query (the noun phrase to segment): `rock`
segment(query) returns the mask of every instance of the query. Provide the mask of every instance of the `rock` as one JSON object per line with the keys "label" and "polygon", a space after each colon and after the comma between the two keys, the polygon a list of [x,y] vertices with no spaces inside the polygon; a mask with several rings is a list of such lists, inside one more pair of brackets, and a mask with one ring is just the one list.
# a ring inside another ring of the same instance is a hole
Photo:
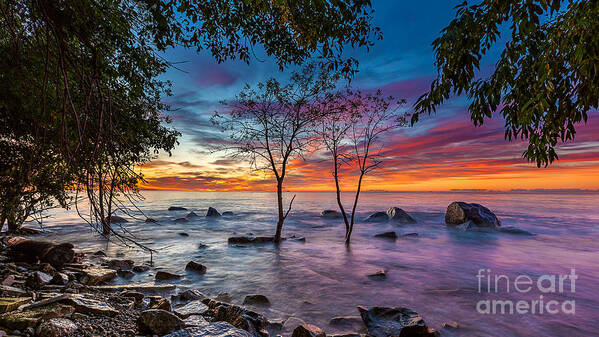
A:
{"label": "rock", "polygon": [[198,243],[198,248],[201,249],[208,247],[208,245],[203,243]]}
{"label": "rock", "polygon": [[49,263],[41,263],[39,266],[38,270],[52,276],[56,273],[56,269],[52,267]]}
{"label": "rock", "polygon": [[132,260],[128,260],[112,259],[114,260],[110,260],[108,264],[108,268],[116,270],[121,269],[126,269],[124,270],[132,269],[134,265],[134,261]]}
{"label": "rock", "polygon": [[373,307],[369,309],[364,307],[357,307],[364,323],[368,330],[368,335],[375,337],[402,336],[419,337],[431,337],[438,336],[438,332],[428,328],[422,317],[415,312],[407,308],[399,307],[394,308],[378,307]]}
{"label": "rock", "polygon": [[231,303],[233,300],[232,296],[228,293],[220,293],[214,298],[218,301],[224,302]]}
{"label": "rock", "polygon": [[366,328],[360,316],[356,315],[357,316],[341,316],[335,317],[330,320],[329,325],[338,329],[345,331],[349,331],[353,332],[360,331],[365,331]]}
{"label": "rock", "polygon": [[261,237],[245,236],[242,236],[238,237],[232,237],[228,238],[228,243],[231,244],[235,244],[254,243],[265,243],[274,242],[274,237]]}
{"label": "rock", "polygon": [[518,235],[530,236],[535,235],[529,232],[516,227],[510,226],[506,227],[501,227],[496,229],[499,231],[505,233],[513,234]]}
{"label": "rock", "polygon": [[401,234],[401,237],[410,237],[419,236],[419,234],[415,232],[409,232],[411,233],[407,233]]}
{"label": "rock", "polygon": [[0,285],[0,294],[3,296],[23,296],[27,295],[27,292],[19,288],[13,287],[12,286]]}
{"label": "rock", "polygon": [[176,206],[172,206],[168,208],[168,211],[186,211],[187,209],[183,207]]}
{"label": "rock", "polygon": [[37,327],[36,332],[36,336],[41,337],[60,337],[67,336],[76,331],[78,327],[74,323],[68,319],[62,318],[54,318],[43,322]]}
{"label": "rock", "polygon": [[92,267],[83,270],[83,276],[81,279],[82,283],[92,286],[98,285],[104,283],[111,281],[115,278],[117,274],[115,270],[111,269]]}
{"label": "rock", "polygon": [[217,301],[209,299],[202,300],[206,304],[213,314],[213,321],[222,321],[230,323],[237,328],[245,330],[254,336],[267,336],[268,334],[265,327],[267,321],[264,315],[246,309],[232,304]]}
{"label": "rock", "polygon": [[150,309],[142,312],[137,319],[137,325],[140,332],[144,334],[158,335],[162,336],[183,328],[184,324],[180,318],[173,314],[167,311],[159,309]]}
{"label": "rock", "polygon": [[149,307],[151,309],[160,309],[168,311],[171,311],[171,304],[169,300],[163,297],[159,296],[150,296]]}
{"label": "rock", "polygon": [[4,313],[15,310],[20,306],[29,303],[32,299],[29,297],[17,297],[15,298],[0,298],[0,313]]}
{"label": "rock", "polygon": [[326,209],[328,210],[323,210],[321,213],[321,217],[326,218],[341,218],[341,214],[337,211],[336,210],[332,210]]}
{"label": "rock", "polygon": [[194,212],[193,211],[189,213],[185,216],[188,218],[197,217],[199,216]]}
{"label": "rock", "polygon": [[54,303],[46,306],[33,308],[29,310],[19,311],[14,311],[1,315],[0,316],[0,326],[13,330],[23,330],[29,327],[35,327],[40,320],[45,320],[53,318],[58,318],[73,313],[75,309],[71,306],[63,305]]}
{"label": "rock", "polygon": [[106,219],[108,223],[127,223],[128,221],[128,220],[122,217],[114,215],[107,217]]}
{"label": "rock", "polygon": [[251,294],[253,295],[247,295],[244,299],[243,304],[246,305],[250,305],[268,307],[270,306],[270,303],[267,297],[263,295],[255,294]]}
{"label": "rock", "polygon": [[374,235],[375,237],[384,238],[393,239],[397,239],[397,235],[396,232],[392,231],[387,232],[381,233]]}
{"label": "rock", "polygon": [[302,324],[294,329],[293,332],[292,337],[326,337],[326,335],[323,330],[318,327],[314,325],[308,324]]}
{"label": "rock", "polygon": [[117,315],[118,311],[108,304],[92,298],[86,297],[82,295],[73,294],[73,296],[66,298],[62,302],[71,306],[74,307],[77,312],[87,314],[101,315],[106,316],[113,317]]}
{"label": "rock", "polygon": [[182,306],[178,307],[173,310],[176,315],[184,319],[192,315],[201,315],[205,314],[208,310],[208,306],[204,304],[201,300],[194,300]]}
{"label": "rock", "polygon": [[179,223],[185,222],[188,222],[188,219],[186,218],[178,218],[173,221]]}
{"label": "rock", "polygon": [[222,215],[215,209],[215,208],[209,207],[206,214],[206,217],[218,217]]}
{"label": "rock", "polygon": [[176,331],[163,337],[215,337],[213,336],[222,337],[255,337],[246,331],[237,328],[230,324],[226,322],[217,322],[198,327],[192,327]]}
{"label": "rock", "polygon": [[206,266],[203,265],[194,261],[191,261],[186,265],[185,270],[188,270],[193,271],[199,274],[205,274],[207,270]]}
{"label": "rock", "polygon": [[381,280],[386,279],[386,276],[387,272],[385,269],[381,269],[371,274],[368,274],[367,277],[374,280]]}
{"label": "rock", "polygon": [[209,322],[203,316],[197,315],[192,315],[183,320],[186,327],[199,327],[204,326],[209,324]]}
{"label": "rock", "polygon": [[45,285],[49,284],[52,280],[52,276],[40,271],[36,271],[29,276],[26,282],[28,286],[34,289],[38,289]]}
{"label": "rock", "polygon": [[158,223],[156,222],[158,221],[153,218],[146,218],[145,221],[147,223]]}
{"label": "rock", "polygon": [[158,271],[155,276],[155,280],[168,280],[179,279],[183,276],[180,275],[164,271]]}
{"label": "rock", "polygon": [[459,323],[455,321],[448,321],[443,323],[443,328],[448,329],[458,329],[459,327]]}
{"label": "rock", "polygon": [[15,276],[13,275],[9,275],[3,279],[0,283],[0,284],[4,286],[11,286],[15,281]]}
{"label": "rock", "polygon": [[387,210],[388,219],[392,221],[396,221],[401,223],[414,224],[418,222],[406,212],[400,208],[396,207],[392,207]]}
{"label": "rock", "polygon": [[296,327],[301,325],[306,324],[304,321],[299,318],[295,317],[291,316],[293,317],[290,317],[284,322],[282,327],[282,331],[286,333],[291,333]]}
{"label": "rock", "polygon": [[172,284],[165,284],[143,283],[138,284],[132,284],[116,285],[94,286],[89,288],[100,291],[120,291],[129,290],[149,292],[153,292],[168,291],[176,289],[176,285]]}
{"label": "rock", "polygon": [[117,270],[117,275],[122,278],[127,279],[129,279],[135,276],[135,274],[133,271],[129,270],[128,270],[121,269]]}
{"label": "rock", "polygon": [[106,257],[107,255],[104,251],[98,250],[100,251],[97,251],[92,254],[93,256],[97,256]]}
{"label": "rock", "polygon": [[195,289],[188,289],[174,296],[173,295],[173,299],[183,302],[186,302],[194,300],[202,300],[207,297],[204,294],[199,291]]}
{"label": "rock", "polygon": [[145,265],[135,265],[137,266],[133,266],[132,270],[135,272],[139,273],[148,271],[150,268],[149,266]]}
{"label": "rock", "polygon": [[383,212],[376,212],[372,214],[364,221],[369,222],[383,222],[388,221],[388,217],[387,213]]}
{"label": "rock", "polygon": [[222,213],[222,216],[232,216],[235,214],[231,211],[226,211]]}
{"label": "rock", "polygon": [[495,228],[500,226],[500,220],[487,208],[479,204],[474,203],[456,202],[452,202],[447,208],[445,216],[445,221],[447,225],[454,226],[462,224],[471,221],[478,227],[489,228]]}
{"label": "rock", "polygon": [[51,281],[51,284],[56,285],[66,285],[69,281],[69,277],[67,274],[61,273],[55,273]]}
{"label": "rock", "polygon": [[15,240],[15,244],[10,245],[7,252],[9,257],[16,262],[25,262],[31,264],[36,264],[40,262],[44,262],[48,263],[57,269],[61,269],[66,264],[72,262],[75,256],[74,247],[71,243],[56,244],[51,242],[25,239],[23,240]]}
{"label": "rock", "polygon": [[181,236],[185,237],[189,237],[189,234],[184,232],[179,232],[178,234]]}
{"label": "rock", "polygon": [[144,299],[145,295],[142,293],[134,291],[125,291],[121,293],[120,296],[127,298],[132,298],[136,301],[140,301]]}

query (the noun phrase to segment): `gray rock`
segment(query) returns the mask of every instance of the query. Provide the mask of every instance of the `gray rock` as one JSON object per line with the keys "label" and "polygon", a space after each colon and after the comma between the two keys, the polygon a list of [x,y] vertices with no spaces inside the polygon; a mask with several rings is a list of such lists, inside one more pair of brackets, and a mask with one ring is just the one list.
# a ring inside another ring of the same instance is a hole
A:
{"label": "gray rock", "polygon": [[206,266],[203,265],[194,261],[191,261],[186,265],[185,270],[193,271],[199,274],[205,274],[207,270]]}
{"label": "gray rock", "polygon": [[200,327],[193,327],[180,330],[174,332],[163,337],[255,337],[246,331],[239,329],[232,325],[226,322],[216,322]]}
{"label": "gray rock", "polygon": [[388,231],[390,232],[387,232],[376,234],[373,236],[380,238],[397,239],[398,236],[397,236],[396,232],[392,231]]}
{"label": "gray rock", "polygon": [[164,271],[158,271],[155,276],[155,280],[168,280],[179,279],[183,276],[180,275]]}
{"label": "gray rock", "polygon": [[389,220],[394,221],[396,221],[402,223],[413,224],[418,222],[406,212],[400,208],[396,207],[392,207],[387,210],[387,214],[389,218]]}
{"label": "gray rock", "polygon": [[243,304],[246,305],[250,305],[267,307],[270,306],[270,302],[266,296],[258,294],[253,294],[251,295],[247,295],[244,299]]}
{"label": "gray rock", "polygon": [[140,332],[146,334],[166,335],[176,330],[181,330],[184,326],[184,322],[174,314],[164,310],[158,309],[150,309],[142,312],[137,320],[137,325]]}
{"label": "gray rock", "polygon": [[222,215],[214,208],[213,207],[209,207],[206,214],[206,217],[218,217]]}
{"label": "gray rock", "polygon": [[389,220],[387,213],[383,212],[376,212],[372,214],[364,221],[369,222],[385,222]]}
{"label": "gray rock", "polygon": [[183,207],[176,206],[172,206],[168,208],[168,211],[186,211],[187,209]]}
{"label": "gray rock", "polygon": [[368,330],[368,335],[375,337],[402,336],[419,337],[432,337],[439,336],[437,332],[427,326],[421,316],[415,312],[407,308],[399,307],[394,308],[378,307],[367,308],[363,307],[357,307],[364,323]]}
{"label": "gray rock", "polygon": [[323,330],[318,327],[314,325],[308,324],[302,324],[294,329],[293,332],[292,337],[326,337],[326,335]]}
{"label": "gray rock", "polygon": [[54,318],[42,322],[39,324],[35,332],[37,337],[60,337],[67,336],[77,330],[77,326],[71,321],[67,319],[63,318]]}
{"label": "gray rock", "polygon": [[186,327],[201,327],[210,324],[204,317],[205,316],[197,315],[192,315],[183,320]]}
{"label": "gray rock", "polygon": [[102,315],[112,317],[116,316],[118,313],[118,311],[108,304],[104,302],[99,301],[95,299],[87,297],[84,295],[73,294],[73,295],[63,300],[62,302],[71,306],[74,307],[76,312],[87,314]]}
{"label": "gray rock", "polygon": [[205,314],[208,310],[208,306],[204,304],[201,300],[194,300],[184,305],[176,308],[173,311],[176,315],[182,318],[186,318],[193,315],[201,315]]}
{"label": "gray rock", "polygon": [[452,202],[447,208],[445,219],[446,224],[450,226],[455,226],[471,221],[478,227],[495,228],[501,225],[500,221],[493,212],[492,212],[487,208],[479,204],[474,203],[456,202]]}
{"label": "gray rock", "polygon": [[336,210],[332,210],[326,209],[328,210],[323,210],[321,213],[321,217],[326,218],[341,218],[341,214],[337,211]]}

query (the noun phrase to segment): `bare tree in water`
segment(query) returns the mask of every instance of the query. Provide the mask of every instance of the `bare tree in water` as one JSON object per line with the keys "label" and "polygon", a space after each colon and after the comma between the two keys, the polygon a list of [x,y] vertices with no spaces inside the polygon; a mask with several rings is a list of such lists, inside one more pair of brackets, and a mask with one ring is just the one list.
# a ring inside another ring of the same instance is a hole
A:
{"label": "bare tree in water", "polygon": [[232,145],[227,145],[217,149],[227,151],[230,156],[243,158],[249,160],[252,169],[266,171],[272,174],[276,181],[278,219],[274,238],[275,242],[280,242],[283,224],[289,214],[295,196],[289,201],[289,205],[285,208],[283,195],[284,181],[290,170],[290,163],[295,159],[300,159],[313,148],[317,140],[315,132],[316,127],[323,116],[315,103],[321,101],[329,90],[334,89],[338,76],[325,71],[320,71],[313,65],[308,65],[301,70],[292,74],[290,82],[284,85],[274,78],[259,84],[254,88],[247,86],[237,95],[236,100],[225,104],[226,110],[213,114],[212,122],[228,135]]}
{"label": "bare tree in water", "polygon": [[[405,104],[405,100],[395,100],[392,96],[386,97],[379,91],[372,94],[348,91],[331,95],[329,99],[321,103],[321,110],[331,112],[324,115],[318,132],[322,142],[329,153],[333,166],[332,174],[335,182],[337,202],[346,227],[345,242],[349,245],[355,221],[355,214],[365,176],[381,166],[384,156],[381,141],[385,134],[396,128],[406,126],[408,114],[400,112],[401,106]],[[343,165],[347,165],[350,171],[358,171],[355,194],[350,213],[344,207],[341,198],[341,171]]]}

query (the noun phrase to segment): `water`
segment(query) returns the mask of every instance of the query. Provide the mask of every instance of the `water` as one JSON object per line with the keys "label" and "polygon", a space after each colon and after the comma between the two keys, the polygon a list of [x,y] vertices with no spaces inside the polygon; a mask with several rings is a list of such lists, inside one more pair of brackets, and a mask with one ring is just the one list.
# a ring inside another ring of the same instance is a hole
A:
{"label": "water", "polygon": [[[298,317],[322,327],[328,333],[338,332],[327,324],[333,316],[357,314],[356,306],[406,306],[423,315],[429,326],[440,328],[445,321],[457,321],[462,326],[457,331],[443,330],[444,336],[599,336],[599,267],[598,262],[599,214],[597,194],[466,193],[362,193],[358,219],[364,219],[369,213],[397,205],[415,217],[419,224],[411,225],[357,223],[350,249],[343,244],[344,227],[341,220],[327,220],[317,217],[322,209],[336,209],[334,194],[326,192],[299,192],[284,228],[284,236],[296,235],[306,237],[306,243],[291,241],[282,243],[278,248],[268,244],[240,247],[227,244],[226,239],[235,234],[271,235],[275,232],[274,192],[166,192],[146,191],[140,206],[147,216],[158,219],[159,224],[145,223],[140,219],[126,224],[126,228],[159,253],[153,257],[157,268],[185,274],[185,278],[177,282],[181,288],[197,288],[208,294],[229,292],[238,304],[246,294],[257,293],[267,295],[273,306],[264,313],[270,318]],[[499,233],[467,233],[449,229],[444,224],[444,209],[454,200],[480,203],[492,209],[500,218],[504,226],[515,226],[536,234],[528,236]],[[48,238],[59,241],[70,241],[90,252],[106,247],[110,256],[124,256],[140,262],[149,259],[148,255],[138,250],[107,243],[90,231],[73,212],[58,211],[46,224]],[[545,274],[568,274],[574,267],[577,277],[573,293],[569,281],[565,279],[563,293],[542,293],[535,287],[528,293],[515,292],[513,286],[507,293],[503,280],[497,294],[486,292],[484,280],[479,293],[478,269],[490,269],[492,275],[504,274],[513,281],[518,275],[528,275],[534,280]],[[481,314],[476,310],[477,302],[487,299],[538,301],[542,294],[544,302],[575,300],[575,313]],[[235,216],[210,219],[201,216],[186,223],[175,223],[173,219],[185,216],[188,212],[167,212],[171,205],[182,206],[202,215],[210,205],[221,211],[233,211]],[[374,238],[374,234],[394,229],[399,233],[417,232],[419,236],[402,238],[396,241]],[[207,274],[201,276],[183,272],[189,259],[201,262],[209,268]],[[380,281],[369,279],[366,275],[383,268],[388,270],[387,279]],[[132,283],[153,281],[154,270],[134,277]],[[179,236],[180,232],[188,233],[189,237]],[[203,242],[207,247],[197,248]]]}

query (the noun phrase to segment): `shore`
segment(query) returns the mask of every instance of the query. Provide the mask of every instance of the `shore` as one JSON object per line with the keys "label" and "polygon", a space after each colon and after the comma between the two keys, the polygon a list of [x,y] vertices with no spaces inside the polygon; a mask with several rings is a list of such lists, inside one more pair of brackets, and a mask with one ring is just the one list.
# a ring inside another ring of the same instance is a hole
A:
{"label": "shore", "polygon": [[[80,252],[84,247],[75,247],[70,244],[57,244],[36,239],[34,235],[29,237],[11,236],[2,236],[0,248],[0,293],[0,336],[34,336],[47,337],[70,336],[200,336],[264,337],[269,336],[322,337],[327,333],[320,328],[294,317],[268,319],[265,313],[271,313],[268,297],[258,294],[249,294],[242,299],[235,299],[226,292],[210,297],[195,289],[182,289],[168,281],[181,279],[185,275],[156,270],[156,266],[145,263],[138,264],[133,260],[108,258],[102,250],[88,254]],[[428,327],[421,316],[406,308],[369,308],[359,307],[355,316],[334,317],[330,322],[346,332],[329,336],[355,337],[369,335],[378,337],[398,335],[407,336],[438,336],[439,332]],[[139,283],[129,283],[125,281],[137,273],[154,273],[155,282]],[[191,260],[184,269],[196,273],[209,273],[205,265]],[[241,301],[241,305],[232,304]]]}

